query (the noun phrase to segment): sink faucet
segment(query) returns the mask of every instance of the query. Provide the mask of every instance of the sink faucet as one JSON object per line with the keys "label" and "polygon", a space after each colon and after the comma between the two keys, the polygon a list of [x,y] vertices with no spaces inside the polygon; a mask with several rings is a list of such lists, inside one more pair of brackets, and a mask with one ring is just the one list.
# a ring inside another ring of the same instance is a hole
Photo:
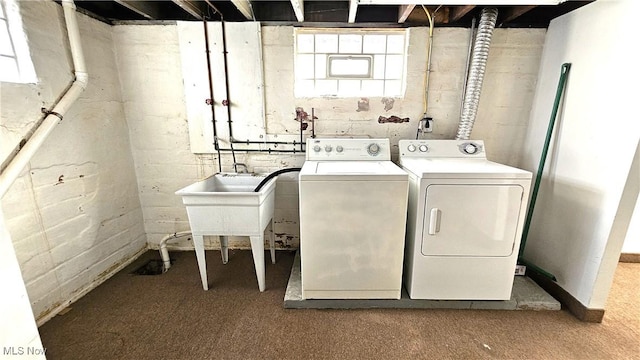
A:
{"label": "sink faucet", "polygon": [[[238,173],[248,173],[248,169],[246,165],[247,164],[241,163],[233,163],[234,168],[237,174]],[[240,167],[244,168],[244,170],[238,171],[238,167]]]}

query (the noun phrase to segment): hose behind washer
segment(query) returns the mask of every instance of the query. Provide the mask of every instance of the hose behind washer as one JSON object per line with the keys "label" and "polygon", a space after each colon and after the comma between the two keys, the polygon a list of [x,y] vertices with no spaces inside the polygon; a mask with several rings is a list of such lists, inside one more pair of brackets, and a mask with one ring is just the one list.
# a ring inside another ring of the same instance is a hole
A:
{"label": "hose behind washer", "polygon": [[289,172],[298,172],[302,169],[300,168],[284,168],[286,169],[281,169],[274,172],[266,176],[257,186],[254,190],[254,192],[259,192],[262,187],[271,179],[281,174]]}

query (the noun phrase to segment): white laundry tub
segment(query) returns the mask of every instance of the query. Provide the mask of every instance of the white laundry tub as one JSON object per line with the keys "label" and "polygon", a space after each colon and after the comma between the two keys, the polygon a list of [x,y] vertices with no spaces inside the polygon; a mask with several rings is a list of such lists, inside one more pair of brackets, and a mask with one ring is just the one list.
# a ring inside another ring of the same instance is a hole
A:
{"label": "white laundry tub", "polygon": [[[257,192],[253,191],[267,175],[254,174],[219,173],[177,191],[176,195],[181,196],[186,207],[201,275],[203,289],[208,290],[206,266],[203,235],[215,235],[220,236],[221,249],[223,261],[226,264],[228,257],[227,236],[248,236],[251,240],[251,246],[254,258],[260,291],[264,291],[265,286],[264,271],[264,231],[272,223],[274,208],[276,177],[271,179]],[[269,230],[272,262],[275,262],[274,238],[273,232]]]}

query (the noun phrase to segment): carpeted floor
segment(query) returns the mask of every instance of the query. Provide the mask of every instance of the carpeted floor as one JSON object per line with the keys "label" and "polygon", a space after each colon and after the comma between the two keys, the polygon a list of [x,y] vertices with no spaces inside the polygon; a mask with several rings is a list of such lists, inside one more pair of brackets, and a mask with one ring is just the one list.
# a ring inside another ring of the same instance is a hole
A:
{"label": "carpeted floor", "polygon": [[359,310],[288,310],[283,308],[283,297],[294,256],[294,252],[278,252],[278,264],[267,264],[267,290],[262,294],[258,290],[250,251],[230,251],[229,264],[221,265],[219,252],[207,251],[210,291],[202,291],[194,254],[190,252],[171,253],[176,262],[167,274],[156,276],[131,275],[134,269],[152,258],[158,258],[157,252],[148,252],[131,265],[72,305],[70,311],[54,318],[39,328],[48,359],[390,359],[640,359],[640,263],[620,263],[602,324],[580,322],[566,311],[431,310],[389,309]]}

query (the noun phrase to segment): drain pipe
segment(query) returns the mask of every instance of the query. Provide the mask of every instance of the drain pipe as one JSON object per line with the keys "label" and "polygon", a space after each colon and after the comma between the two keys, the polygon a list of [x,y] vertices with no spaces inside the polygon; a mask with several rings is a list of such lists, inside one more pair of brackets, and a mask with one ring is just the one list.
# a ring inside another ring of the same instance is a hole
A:
{"label": "drain pipe", "polygon": [[73,0],[62,0],[62,3],[70,47],[73,62],[75,78],[71,85],[51,110],[42,109],[47,114],[42,122],[11,160],[0,175],[0,199],[4,196],[14,181],[18,178],[22,171],[32,158],[56,126],[62,121],[65,114],[71,106],[77,99],[87,86],[88,80],[88,74],[86,70],[85,64],[76,17],[76,8]]}
{"label": "drain pipe", "polygon": [[495,27],[499,11],[495,8],[483,8],[478,25],[469,72],[469,76],[464,96],[464,101],[462,114],[457,133],[456,139],[460,139],[465,140],[469,139],[476,117],[483,80],[493,31]]}
{"label": "drain pipe", "polygon": [[183,231],[181,232],[177,232],[170,235],[164,237],[160,242],[159,252],[163,263],[163,273],[167,271],[171,267],[171,263],[169,253],[167,247],[167,242],[170,240],[192,235],[192,231]]}

